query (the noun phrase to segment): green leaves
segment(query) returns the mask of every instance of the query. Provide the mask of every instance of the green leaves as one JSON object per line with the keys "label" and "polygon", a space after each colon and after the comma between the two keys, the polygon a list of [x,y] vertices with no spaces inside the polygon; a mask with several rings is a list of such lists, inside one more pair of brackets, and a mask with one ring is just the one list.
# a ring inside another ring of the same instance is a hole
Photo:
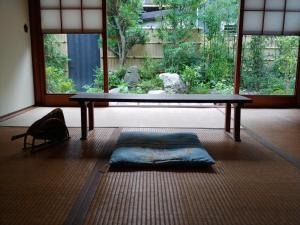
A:
{"label": "green leaves", "polygon": [[199,75],[200,68],[198,67],[193,67],[185,66],[185,67],[181,74],[181,78],[185,83],[187,86],[188,90],[192,90],[190,89],[198,84],[200,80],[199,81],[200,73]]}
{"label": "green leaves", "polygon": [[67,76],[63,70],[59,68],[51,66],[47,66],[46,69],[46,74],[47,78],[46,80],[47,88],[47,92],[50,93],[74,93],[76,92],[74,82],[69,78]]}
{"label": "green leaves", "polygon": [[66,69],[68,64],[68,59],[66,54],[62,50],[62,43],[57,40],[56,35],[50,34],[46,34],[48,35],[44,35],[44,49],[46,68],[46,77],[47,93],[76,93],[74,82],[69,78],[68,78]]}
{"label": "green leaves", "polygon": [[197,9],[203,5],[204,0],[158,0],[155,2],[161,6],[161,7],[165,7],[168,11],[166,15],[159,20],[161,26],[158,30],[158,34],[159,38],[165,42],[169,42],[174,45],[185,41],[193,35],[193,31],[196,27],[197,19],[198,21]]}
{"label": "green leaves", "polygon": [[142,11],[142,1],[138,0],[109,0],[107,9],[108,11],[108,32],[107,30],[108,38],[108,47],[111,52],[119,58],[119,62],[122,67],[125,64],[127,55],[129,51],[134,45],[139,44],[143,44],[146,42],[147,38],[146,32],[143,30],[140,24],[140,15]]}
{"label": "green leaves", "polygon": [[289,95],[294,93],[295,82],[297,63],[298,37],[279,36],[275,37],[271,36],[251,36],[251,39],[245,43],[242,77],[242,88],[246,89],[247,92],[253,94],[282,95]]}

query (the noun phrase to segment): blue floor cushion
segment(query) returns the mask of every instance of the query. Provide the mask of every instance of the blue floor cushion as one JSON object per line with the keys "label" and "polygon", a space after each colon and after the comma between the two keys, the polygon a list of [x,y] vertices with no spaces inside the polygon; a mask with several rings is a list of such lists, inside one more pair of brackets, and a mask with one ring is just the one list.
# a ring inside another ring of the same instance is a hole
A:
{"label": "blue floor cushion", "polygon": [[139,132],[123,132],[119,137],[116,148],[113,153],[110,160],[110,164],[114,166],[139,165],[143,166],[156,165],[176,165],[199,166],[209,166],[215,163],[214,159],[210,156],[199,140],[196,134],[192,133],[161,133]]}

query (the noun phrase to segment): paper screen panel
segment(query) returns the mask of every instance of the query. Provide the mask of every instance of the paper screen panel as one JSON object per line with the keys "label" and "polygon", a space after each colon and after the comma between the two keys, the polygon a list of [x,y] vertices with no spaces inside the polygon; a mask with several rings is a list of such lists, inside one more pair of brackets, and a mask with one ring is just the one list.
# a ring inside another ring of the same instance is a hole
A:
{"label": "paper screen panel", "polygon": [[243,32],[245,34],[260,34],[262,30],[263,16],[263,12],[261,11],[245,11],[244,14]]}
{"label": "paper screen panel", "polygon": [[263,10],[264,6],[264,1],[262,0],[245,0],[245,10]]}
{"label": "paper screen panel", "polygon": [[93,8],[97,7],[95,8],[101,8],[102,6],[102,0],[83,0],[83,7],[86,8],[95,7]]}
{"label": "paper screen panel", "polygon": [[264,33],[269,34],[267,33],[274,34],[280,34],[282,33],[284,16],[284,12],[265,12],[264,25]]}
{"label": "paper screen panel", "polygon": [[58,0],[40,0],[40,4],[41,8],[59,8],[60,6],[60,1]]}
{"label": "paper screen panel", "polygon": [[100,31],[98,32],[102,31],[103,26],[102,25],[102,10],[83,10],[83,27],[85,31],[87,30]]}
{"label": "paper screen panel", "polygon": [[76,31],[80,32],[81,30],[82,25],[81,24],[81,10],[62,10],[62,19],[63,31]]}
{"label": "paper screen panel", "polygon": [[285,18],[284,33],[293,35],[291,34],[298,35],[300,32],[300,12],[287,12]]}
{"label": "paper screen panel", "polygon": [[265,10],[280,10],[284,11],[285,7],[285,0],[266,0]]}
{"label": "paper screen panel", "polygon": [[81,0],[61,0],[62,8],[80,8],[81,6]]}
{"label": "paper screen panel", "polygon": [[296,10],[300,11],[300,0],[287,0],[286,10]]}
{"label": "paper screen panel", "polygon": [[49,31],[53,31],[58,32],[62,29],[61,28],[60,11],[58,10],[41,10],[41,24],[42,30],[46,32]]}

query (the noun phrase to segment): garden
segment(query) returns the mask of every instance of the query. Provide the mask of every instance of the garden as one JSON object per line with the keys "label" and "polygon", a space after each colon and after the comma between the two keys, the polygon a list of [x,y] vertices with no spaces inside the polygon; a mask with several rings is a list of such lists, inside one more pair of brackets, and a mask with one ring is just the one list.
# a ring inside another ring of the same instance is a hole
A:
{"label": "garden", "polygon": [[[237,34],[237,22],[239,5],[238,0],[155,0],[159,12],[164,12],[163,16],[157,16],[153,22],[156,26],[153,31],[158,41],[162,57],[153,57],[146,55],[142,58],[141,63],[133,64],[130,60],[130,54],[136,46],[146,46],[151,38],[144,28],[141,16],[144,10],[142,0],[108,0],[108,50],[118,61],[116,67],[109,69],[109,88],[111,92],[130,93],[185,93],[189,94],[196,93],[233,93],[233,83]],[[294,91],[299,37],[267,36],[245,36],[243,42],[243,49],[241,79],[241,93],[248,94],[281,95],[292,95]],[[68,75],[68,55],[61,50],[61,43],[57,40],[55,35],[44,35],[47,87],[48,93],[74,93],[78,90],[78,86]],[[103,91],[103,70],[101,66],[93,69],[94,75],[93,82],[80,86],[87,92],[98,93]],[[99,39],[99,50],[103,44]]]}

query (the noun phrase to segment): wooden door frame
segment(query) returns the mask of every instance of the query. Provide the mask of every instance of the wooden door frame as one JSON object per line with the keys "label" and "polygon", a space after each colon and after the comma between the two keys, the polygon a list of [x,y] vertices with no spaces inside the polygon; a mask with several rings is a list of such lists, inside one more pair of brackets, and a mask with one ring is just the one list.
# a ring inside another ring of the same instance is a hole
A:
{"label": "wooden door frame", "polygon": [[[46,78],[45,67],[44,50],[43,35],[41,27],[40,0],[28,0],[29,12],[31,43],[32,56],[33,74],[34,85],[35,105],[40,106],[77,106],[77,104],[68,100],[69,97],[74,94],[48,94],[46,86]],[[106,23],[107,22],[103,23],[103,30],[101,34],[102,38],[103,65],[104,81],[104,92],[107,93],[108,91],[108,69],[107,58],[108,54],[107,49],[107,27]],[[102,0],[102,20],[106,21],[106,0]],[[97,106],[106,106],[109,104],[105,104],[102,103]]]}
{"label": "wooden door frame", "polygon": [[[300,38],[299,41],[297,61],[297,68],[296,75],[295,90],[294,95],[282,96],[284,95],[244,95],[253,99],[253,103],[245,106],[250,107],[270,107],[274,108],[281,107],[279,108],[288,107],[300,107]],[[235,64],[234,85],[234,93],[239,95],[240,91],[241,72],[242,58],[243,36],[244,10],[245,0],[240,0],[240,5],[238,25],[238,36],[236,54]],[[264,0],[264,8],[266,3],[266,0]],[[286,6],[286,0],[285,1]]]}
{"label": "wooden door frame", "polygon": [[[76,106],[76,103],[68,101],[68,99],[72,94],[47,94],[46,87],[46,83],[45,64],[44,55],[43,34],[41,28],[40,1],[38,0],[28,0],[30,25],[31,43],[32,55],[33,73],[35,100],[35,105],[40,106]],[[252,95],[245,95],[253,99],[253,103],[249,107],[300,107],[300,47],[299,45],[295,90],[295,95],[291,96],[280,96]],[[243,15],[245,0],[240,0],[240,7],[238,31],[238,35],[236,55],[234,81],[234,93],[239,95],[240,86],[241,68],[243,37]],[[103,25],[102,38],[104,82],[104,92],[108,93],[108,61],[107,38],[107,21]],[[106,0],[103,0],[102,18],[105,22],[107,18],[106,11]]]}

